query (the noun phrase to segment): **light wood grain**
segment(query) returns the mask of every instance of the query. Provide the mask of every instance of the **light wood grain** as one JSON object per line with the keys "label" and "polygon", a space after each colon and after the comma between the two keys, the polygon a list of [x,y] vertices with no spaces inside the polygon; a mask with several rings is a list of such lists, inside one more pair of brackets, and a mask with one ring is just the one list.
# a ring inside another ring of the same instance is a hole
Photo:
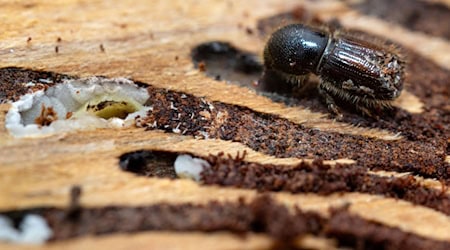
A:
{"label": "light wood grain", "polygon": [[[345,8],[339,1],[256,1],[175,0],[165,1],[91,1],[60,0],[56,1],[0,1],[0,67],[14,66],[45,70],[81,76],[104,75],[110,77],[128,77],[162,88],[178,90],[215,101],[245,106],[257,111],[277,115],[299,124],[324,130],[390,140],[400,139],[395,133],[376,129],[359,128],[328,119],[325,115],[297,107],[288,107],[261,96],[249,89],[212,80],[194,69],[190,57],[190,49],[200,43],[212,40],[225,40],[249,51],[261,53],[264,40],[255,35],[248,35],[240,26],[254,28],[258,19],[290,10],[301,2],[325,18],[341,13],[340,20],[346,25],[357,27],[363,25],[373,27],[373,32],[379,34],[392,27],[385,22],[365,17],[358,17],[358,22],[352,22],[357,14]],[[119,170],[118,157],[124,153],[141,149],[156,149],[191,152],[205,156],[223,151],[233,155],[246,150],[248,160],[263,163],[296,164],[302,159],[280,159],[257,152],[241,144],[216,140],[196,140],[191,137],[133,128],[115,130],[109,129],[60,134],[36,139],[18,139],[10,136],[4,127],[5,113],[10,104],[0,104],[0,210],[17,209],[46,205],[64,207],[68,205],[68,193],[72,185],[79,185],[83,188],[82,205],[89,207],[117,204],[130,206],[152,204],[163,201],[204,203],[210,200],[237,200],[240,196],[250,198],[256,195],[254,191],[201,186],[185,179],[175,181],[138,177]],[[351,203],[352,212],[363,217],[427,237],[447,241],[450,237],[450,219],[441,213],[405,202],[367,194],[344,194],[327,197],[316,195],[295,195],[281,193],[274,195],[277,200],[289,206],[298,205],[303,209],[316,211],[326,215],[328,207]],[[169,244],[195,247],[199,241],[207,247],[217,241],[228,242],[230,249],[243,246],[240,238],[226,234],[217,235],[162,233],[143,233],[143,234],[85,238],[42,247],[38,249],[57,249],[71,245],[72,249],[100,247],[119,249],[148,249],[147,242],[154,242],[156,248],[163,248]],[[444,67],[450,68],[450,55],[441,51],[450,51],[450,43],[394,27],[396,35],[391,38],[416,50]],[[397,103],[398,107],[412,108],[420,114],[422,102],[408,91]],[[270,242],[266,237],[252,236],[245,240],[248,249],[267,247]],[[425,42],[431,46],[418,46],[414,41]],[[104,53],[99,50],[101,43],[105,49]],[[401,220],[394,216],[401,212]],[[0,245],[4,249],[16,247]],[[54,53],[57,45],[60,53]],[[28,36],[33,39],[27,43]],[[63,41],[57,42],[59,36]]]}

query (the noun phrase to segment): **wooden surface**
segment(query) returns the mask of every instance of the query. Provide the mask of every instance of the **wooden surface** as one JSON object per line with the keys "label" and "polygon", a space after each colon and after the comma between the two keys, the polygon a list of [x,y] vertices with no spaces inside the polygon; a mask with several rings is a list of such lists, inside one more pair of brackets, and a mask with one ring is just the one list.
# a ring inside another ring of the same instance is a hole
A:
{"label": "wooden surface", "polygon": [[[103,75],[110,77],[128,77],[163,88],[181,91],[215,101],[245,106],[257,111],[278,115],[298,124],[346,134],[355,134],[387,140],[396,139],[394,132],[357,127],[327,119],[326,115],[295,107],[288,107],[261,96],[250,89],[212,80],[194,68],[190,56],[190,49],[200,43],[212,40],[225,40],[251,52],[260,53],[265,41],[256,35],[248,36],[240,26],[254,28],[258,19],[291,9],[300,1],[213,1],[176,0],[166,1],[54,1],[0,1],[0,67],[15,66],[81,76]],[[264,163],[297,164],[301,159],[287,158],[279,159],[253,150],[242,144],[218,140],[197,140],[189,137],[155,131],[143,132],[143,128],[130,128],[119,130],[104,129],[79,133],[60,134],[38,139],[18,139],[9,135],[4,126],[5,112],[10,104],[0,104],[0,210],[19,209],[45,205],[61,207],[67,206],[69,189],[75,184],[83,187],[82,206],[93,207],[115,204],[128,206],[151,204],[163,201],[203,203],[213,199],[234,201],[240,196],[253,197],[256,191],[201,186],[186,180],[173,181],[138,177],[118,170],[118,157],[124,153],[141,149],[160,149],[174,151],[185,151],[203,155],[224,151],[233,155],[244,150],[248,152],[247,160]],[[368,194],[344,194],[327,197],[311,194],[295,195],[277,192],[276,199],[288,205],[298,204],[301,208],[326,214],[327,207],[348,202],[353,204],[351,212],[373,221],[401,228],[425,237],[442,240],[450,239],[450,218],[434,210],[405,202]],[[343,24],[350,27],[371,27],[371,32],[384,35],[417,51],[445,68],[450,69],[450,43],[442,39],[431,38],[373,18],[359,17],[355,20],[355,13],[345,8],[337,1],[313,3],[308,1],[304,4],[312,10],[319,10],[322,18],[327,19],[339,12]],[[106,248],[125,249],[131,246],[135,249],[146,249],[145,241],[161,240],[161,244],[155,242],[155,248],[163,248],[174,239],[181,244],[192,245],[199,240],[207,246],[217,241],[228,242],[227,249],[243,245],[239,238],[227,233],[207,236],[199,233],[163,234],[153,232],[130,236],[118,234],[109,235],[101,238],[91,237],[72,240],[66,243],[74,248]],[[407,108],[420,105],[420,99],[407,92],[395,105]],[[263,236],[247,238],[248,249],[265,247],[269,239]],[[52,246],[43,246],[39,249],[65,248],[65,241]],[[428,179],[427,184],[440,189],[439,181]],[[18,248],[0,243],[0,247]],[[98,47],[102,44],[105,49],[104,54]],[[348,159],[340,159],[341,162],[353,162]],[[430,46],[419,46],[425,42]],[[55,54],[55,45],[59,51]],[[63,41],[57,42],[59,36]]]}

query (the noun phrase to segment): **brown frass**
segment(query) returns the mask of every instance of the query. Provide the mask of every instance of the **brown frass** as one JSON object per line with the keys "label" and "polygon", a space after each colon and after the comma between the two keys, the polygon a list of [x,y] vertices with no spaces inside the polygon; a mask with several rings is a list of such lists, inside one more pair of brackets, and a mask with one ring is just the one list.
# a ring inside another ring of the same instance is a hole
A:
{"label": "brown frass", "polygon": [[376,222],[372,222],[365,220],[360,217],[353,215],[344,209],[339,208],[332,211],[325,230],[327,236],[337,238],[340,245],[351,246],[357,249],[383,249],[398,250],[402,249],[406,250],[413,249],[422,249],[420,250],[437,249],[444,250],[450,247],[450,241],[437,241],[423,238],[407,232],[403,232],[396,228],[388,227]]}
{"label": "brown frass", "polygon": [[[76,77],[66,75],[52,72],[44,71],[38,71],[27,69],[20,68],[16,67],[7,67],[3,68],[0,68],[0,104],[5,103],[9,101],[16,101],[23,95],[35,89],[45,89],[52,86],[56,83],[62,82],[65,79],[72,79]],[[34,87],[30,86],[26,86],[28,82],[36,85]]]}
{"label": "brown frass", "polygon": [[326,160],[348,158],[356,160],[359,166],[371,169],[379,169],[403,172],[412,172],[423,176],[447,180],[450,174],[444,161],[445,151],[443,143],[437,144],[405,140],[387,141],[360,136],[321,131],[317,129],[305,127],[274,115],[260,113],[244,107],[217,102],[209,102],[202,98],[179,92],[154,88],[150,86],[148,89],[150,96],[148,105],[152,105],[152,111],[148,111],[148,116],[140,118],[139,124],[150,129],[159,129],[172,133],[176,127],[182,135],[189,135],[241,142],[254,150],[278,157],[287,157],[308,158]]}
{"label": "brown frass", "polygon": [[354,164],[348,165],[337,164],[333,166],[324,164],[320,161],[315,161],[311,163],[302,162],[296,166],[288,166],[268,164],[262,164],[246,162],[243,157],[227,157],[210,155],[206,160],[210,163],[211,167],[204,170],[201,174],[201,179],[203,183],[210,185],[230,186],[244,188],[256,189],[260,191],[284,191],[292,193],[315,193],[325,195],[338,192],[357,192],[382,195],[411,202],[415,204],[426,206],[450,215],[450,195],[446,193],[445,183],[440,190],[424,187],[413,176],[409,175],[402,177],[385,177],[369,173],[362,167]]}
{"label": "brown frass", "polygon": [[[381,176],[369,173],[362,167],[354,164],[348,165],[337,164],[333,166],[323,164],[320,160],[309,163],[303,162],[295,166],[253,163],[245,161],[245,153],[241,156],[232,157],[222,154],[205,157],[193,156],[208,161],[211,167],[205,168],[201,175],[201,184],[225,186],[240,188],[253,189],[263,192],[276,192],[280,191],[292,193],[316,193],[322,195],[327,195],[340,192],[357,192],[380,195],[408,201],[415,204],[425,206],[450,215],[450,195],[446,193],[447,190],[443,182],[441,190],[425,187],[411,175],[396,177]],[[121,155],[119,163],[123,170],[150,177],[157,177],[176,178],[174,163],[177,156],[184,153],[142,150]],[[159,173],[173,173],[175,176],[165,176]]]}
{"label": "brown frass", "polygon": [[133,232],[154,230],[175,231],[199,231],[203,232],[226,231],[233,233],[242,234],[248,232],[264,233],[279,239],[290,239],[296,236],[311,233],[317,234],[322,228],[322,219],[319,215],[309,212],[303,212],[299,209],[295,209],[294,215],[283,205],[277,203],[268,196],[264,195],[248,203],[242,199],[235,203],[211,201],[203,205],[187,203],[179,204],[160,203],[148,206],[132,207],[111,206],[92,208],[77,207],[75,214],[72,204],[66,209],[47,207],[3,212],[2,214],[12,219],[17,224],[29,213],[38,214],[44,217],[53,231],[53,236],[51,240],[61,240],[88,235],[98,235],[122,232]]}
{"label": "brown frass", "polygon": [[[450,242],[439,241],[426,238],[394,228],[369,221],[350,213],[344,208],[332,209],[329,218],[325,218],[314,212],[305,212],[297,208],[290,210],[285,206],[275,201],[267,195],[263,194],[248,202],[242,199],[237,202],[225,202],[211,201],[203,205],[187,203],[179,204],[158,203],[149,206],[131,207],[111,206],[92,208],[79,207],[76,214],[73,210],[47,207],[12,211],[6,211],[1,214],[10,218],[18,225],[25,215],[30,213],[42,215],[46,220],[54,233],[51,242],[89,235],[102,235],[116,233],[128,233],[144,231],[178,231],[182,232],[195,231],[206,232],[225,231],[244,236],[249,232],[265,234],[274,238],[276,246],[291,247],[295,247],[294,242],[295,238],[307,234],[336,239],[339,246],[348,246],[363,249],[444,249],[450,248]],[[284,244],[277,244],[280,240]]]}

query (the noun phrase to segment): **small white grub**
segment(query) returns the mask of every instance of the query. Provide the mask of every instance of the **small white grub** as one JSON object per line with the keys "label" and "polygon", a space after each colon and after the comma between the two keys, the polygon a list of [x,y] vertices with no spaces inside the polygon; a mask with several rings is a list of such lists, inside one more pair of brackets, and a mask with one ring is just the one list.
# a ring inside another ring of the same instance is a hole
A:
{"label": "small white grub", "polygon": [[14,228],[12,222],[8,217],[0,215],[0,241],[18,242],[19,241],[20,235],[19,231]]}
{"label": "small white grub", "polygon": [[200,181],[201,176],[200,175],[202,171],[206,168],[210,167],[210,164],[206,161],[202,159],[198,158],[193,158],[189,155],[179,155],[176,159],[174,164],[175,170],[176,173],[179,178],[185,178],[192,179],[196,181]]}
{"label": "small white grub", "polygon": [[20,225],[20,229],[22,233],[21,238],[23,243],[36,244],[41,244],[48,240],[53,234],[45,219],[38,215],[29,214],[25,217]]}
{"label": "small white grub", "polygon": [[0,241],[4,241],[13,243],[24,244],[42,244],[52,237],[53,233],[47,223],[45,219],[38,215],[28,214],[24,218],[19,226],[19,229],[14,228],[12,221],[8,217],[0,216]]}
{"label": "small white grub", "polygon": [[61,132],[67,132],[75,130],[87,130],[97,128],[113,128],[134,125],[134,118],[139,115],[143,116],[152,108],[143,106],[149,97],[147,90],[139,87],[130,80],[123,78],[115,78],[111,79],[98,77],[91,77],[91,78],[68,80],[47,89],[24,95],[17,101],[12,103],[11,107],[6,116],[5,125],[9,132],[16,137],[26,137],[41,136]]}

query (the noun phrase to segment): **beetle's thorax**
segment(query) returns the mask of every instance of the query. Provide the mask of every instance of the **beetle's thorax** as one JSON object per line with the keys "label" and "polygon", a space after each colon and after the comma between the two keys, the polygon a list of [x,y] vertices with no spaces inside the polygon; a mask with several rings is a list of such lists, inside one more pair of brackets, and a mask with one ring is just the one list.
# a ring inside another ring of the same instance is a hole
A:
{"label": "beetle's thorax", "polygon": [[273,33],[266,46],[264,54],[266,61],[271,65],[267,65],[277,70],[286,74],[299,75],[303,75],[314,72],[322,56],[324,50],[329,40],[329,36],[326,32],[299,24],[291,24]]}

